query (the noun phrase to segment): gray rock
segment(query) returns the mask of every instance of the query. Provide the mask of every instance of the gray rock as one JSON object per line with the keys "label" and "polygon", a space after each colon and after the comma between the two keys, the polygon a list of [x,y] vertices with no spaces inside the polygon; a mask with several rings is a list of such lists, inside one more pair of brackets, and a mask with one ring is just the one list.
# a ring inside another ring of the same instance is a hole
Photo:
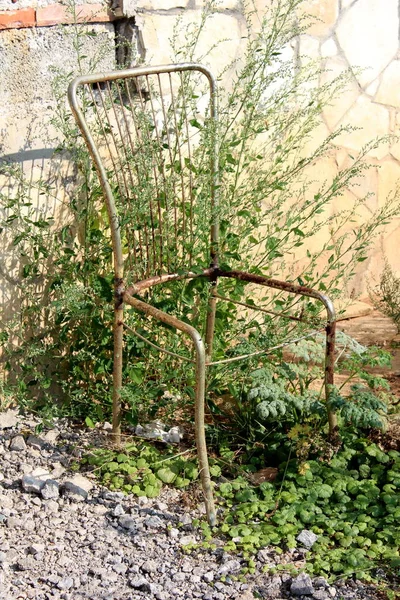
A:
{"label": "gray rock", "polygon": [[157,572],[157,563],[153,560],[148,560],[144,562],[141,567],[142,571],[148,573],[153,573]]}
{"label": "gray rock", "polygon": [[117,504],[113,510],[111,514],[115,517],[121,516],[125,514],[125,511],[121,504]]}
{"label": "gray rock", "polygon": [[24,475],[22,478],[22,486],[25,491],[35,493],[40,493],[45,484],[45,481],[31,475]]}
{"label": "gray rock", "polygon": [[330,600],[331,596],[323,589],[317,589],[319,590],[315,590],[312,595],[312,598],[316,600]]}
{"label": "gray rock", "polygon": [[37,543],[35,543],[28,547],[28,552],[31,554],[35,555],[41,553],[45,550],[45,544]]}
{"label": "gray rock", "polygon": [[130,531],[136,531],[137,529],[137,520],[130,516],[126,515],[122,515],[119,519],[118,524],[122,527]]}
{"label": "gray rock", "polygon": [[170,537],[172,539],[176,539],[178,538],[180,533],[178,529],[173,527],[169,529],[168,530],[168,537]]}
{"label": "gray rock", "polygon": [[124,498],[124,494],[121,492],[115,492],[107,490],[103,492],[102,496],[105,500],[112,501],[122,500]]}
{"label": "gray rock", "polygon": [[313,587],[317,589],[324,588],[324,589],[328,587],[328,583],[324,577],[315,577],[313,581]]}
{"label": "gray rock", "polygon": [[271,583],[264,586],[258,590],[261,595],[261,597],[265,599],[277,600],[281,597],[280,580],[279,583],[275,582],[271,582]]}
{"label": "gray rock", "polygon": [[297,577],[293,579],[290,589],[291,593],[298,596],[305,595],[311,595],[314,593],[314,589],[311,578],[308,574],[304,573],[300,573]]}
{"label": "gray rock", "polygon": [[260,562],[264,563],[268,563],[271,562],[271,552],[270,550],[266,548],[263,548],[259,550],[257,554],[257,558]]}
{"label": "gray rock", "polygon": [[11,497],[8,496],[4,494],[0,494],[0,508],[3,509],[7,508],[9,509],[13,508],[14,503]]}
{"label": "gray rock", "polygon": [[31,558],[25,558],[18,560],[17,563],[18,570],[23,571],[28,571],[34,569],[35,565],[33,563]]}
{"label": "gray rock", "polygon": [[129,582],[131,587],[135,589],[137,589],[141,591],[150,592],[151,590],[150,583],[144,578],[132,578]]}
{"label": "gray rock", "polygon": [[45,444],[44,440],[36,436],[32,435],[30,435],[27,440],[27,445],[37,450],[42,450]]}
{"label": "gray rock", "polygon": [[184,513],[180,519],[180,523],[181,521],[182,525],[191,525],[192,523],[192,519],[188,513]]}
{"label": "gray rock", "polygon": [[1,564],[7,561],[7,556],[5,552],[0,552],[0,564]]}
{"label": "gray rock", "polygon": [[93,483],[88,479],[79,474],[77,474],[64,482],[63,487],[65,495],[71,499],[76,502],[81,502],[87,499],[88,493],[93,489]]}
{"label": "gray rock", "polygon": [[4,429],[11,428],[17,425],[19,419],[19,415],[18,410],[10,409],[0,413],[0,429]]}
{"label": "gray rock", "polygon": [[146,527],[156,529],[161,528],[165,528],[166,526],[165,524],[159,517],[155,516],[149,516],[151,517],[147,517],[144,521],[144,523]]}
{"label": "gray rock", "polygon": [[66,577],[66,578],[59,580],[57,584],[58,589],[63,590],[68,590],[74,587],[74,581],[72,577]]}
{"label": "gray rock", "polygon": [[305,546],[307,549],[311,549],[312,547],[318,539],[318,536],[311,531],[305,529],[300,532],[300,534],[295,539]]}
{"label": "gray rock", "polygon": [[81,502],[85,501],[88,495],[88,492],[82,488],[76,485],[70,481],[66,481],[63,485],[63,492],[65,496],[72,500],[76,502]]}
{"label": "gray rock", "polygon": [[233,559],[234,560],[229,560],[219,567],[218,571],[218,575],[222,576],[231,573],[239,571],[241,568],[241,564],[239,560]]}
{"label": "gray rock", "polygon": [[54,429],[47,431],[44,436],[44,440],[45,442],[53,445],[60,435],[60,433],[58,430]]}
{"label": "gray rock", "polygon": [[214,574],[211,570],[203,575],[203,580],[207,583],[212,583],[210,582],[214,581]]}
{"label": "gray rock", "polygon": [[59,497],[59,485],[57,481],[50,479],[48,479],[45,483],[41,490],[41,494],[44,500],[54,499]]}
{"label": "gray rock", "polygon": [[328,586],[327,591],[331,598],[335,598],[337,594],[337,590],[333,587],[329,587]]}
{"label": "gray rock", "polygon": [[26,450],[26,444],[23,435],[19,435],[14,437],[11,441],[9,449],[12,451],[22,451]]}

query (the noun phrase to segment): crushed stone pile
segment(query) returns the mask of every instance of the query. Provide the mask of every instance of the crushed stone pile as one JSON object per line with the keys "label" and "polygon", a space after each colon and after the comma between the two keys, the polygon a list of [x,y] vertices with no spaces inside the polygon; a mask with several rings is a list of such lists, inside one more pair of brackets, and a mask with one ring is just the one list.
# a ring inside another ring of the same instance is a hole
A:
{"label": "crushed stone pile", "polygon": [[286,573],[270,576],[262,570],[282,563],[304,564],[309,536],[304,532],[304,547],[279,555],[271,547],[260,550],[256,558],[256,574],[247,577],[246,582],[237,580],[242,568],[246,566],[240,556],[224,552],[222,539],[215,550],[199,550],[187,555],[184,550],[185,545],[201,542],[201,535],[192,525],[193,519],[204,515],[204,505],[190,508],[183,502],[185,493],[174,489],[164,489],[160,497],[152,500],[110,491],[98,485],[91,474],[82,475],[75,472],[70,467],[91,445],[103,445],[107,432],[96,430],[78,430],[65,419],[55,420],[53,429],[38,433],[39,419],[19,415],[16,409],[0,413],[0,600],[7,600],[154,600],[191,599],[212,600],[294,599],[299,600],[377,600],[381,597],[374,587],[353,581],[339,581],[331,585],[322,577],[312,578],[303,572],[295,578]]}

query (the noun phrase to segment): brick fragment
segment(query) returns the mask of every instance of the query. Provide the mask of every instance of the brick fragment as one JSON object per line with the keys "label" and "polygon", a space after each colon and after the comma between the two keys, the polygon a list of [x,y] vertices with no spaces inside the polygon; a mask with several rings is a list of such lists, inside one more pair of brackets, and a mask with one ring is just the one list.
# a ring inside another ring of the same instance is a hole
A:
{"label": "brick fragment", "polygon": [[0,30],[5,29],[31,27],[35,27],[35,10],[32,8],[27,8],[11,11],[6,11],[0,12]]}
{"label": "brick fragment", "polygon": [[72,23],[76,20],[77,23],[90,22],[98,23],[101,22],[109,22],[114,19],[114,15],[101,4],[90,4],[76,5],[76,12],[75,17],[72,13],[65,5],[59,4],[54,4],[43,7],[38,7],[36,13],[37,26],[52,26],[60,24],[67,24]]}

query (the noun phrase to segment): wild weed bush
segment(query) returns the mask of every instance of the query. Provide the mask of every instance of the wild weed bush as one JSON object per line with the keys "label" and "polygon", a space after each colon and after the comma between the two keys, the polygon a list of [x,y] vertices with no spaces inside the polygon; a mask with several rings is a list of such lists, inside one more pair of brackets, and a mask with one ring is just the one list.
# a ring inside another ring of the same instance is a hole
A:
{"label": "wild weed bush", "polygon": [[378,286],[374,290],[370,290],[370,296],[376,308],[393,320],[399,332],[400,332],[400,278],[395,274],[387,261],[386,262],[380,278]]}
{"label": "wild weed bush", "polygon": [[[308,17],[294,17],[302,0],[286,0],[272,4],[261,17],[257,34],[250,28],[255,8],[249,2],[243,11],[248,25],[247,45],[241,61],[226,67],[235,73],[225,88],[223,73],[219,75],[220,146],[222,261],[225,266],[238,267],[274,277],[291,270],[293,281],[328,292],[333,298],[341,293],[359,261],[363,261],[376,232],[399,210],[395,195],[367,221],[346,234],[341,227],[355,218],[362,201],[333,215],[327,208],[368,168],[364,157],[380,140],[372,141],[349,166],[311,193],[310,167],[329,154],[341,132],[349,129],[341,127],[309,154],[303,150],[320,121],[321,108],[346,86],[346,73],[324,85],[318,86],[319,72],[312,63],[286,58],[288,45],[308,29]],[[17,319],[2,324],[3,354],[10,381],[21,403],[46,409],[50,415],[60,411],[78,418],[106,419],[110,412],[110,383],[112,368],[112,307],[111,254],[108,227],[99,184],[75,124],[65,104],[65,90],[72,77],[96,66],[96,58],[89,63],[82,55],[82,37],[87,33],[76,25],[70,29],[77,55],[78,73],[55,71],[53,85],[57,108],[51,119],[60,136],[58,152],[69,158],[77,174],[76,190],[69,202],[69,223],[55,222],[45,213],[38,215],[29,198],[33,187],[15,165],[2,164],[1,173],[12,181],[13,195],[1,193],[1,226],[11,237],[11,250],[19,256],[21,267],[17,281],[20,309]],[[165,401],[165,390],[181,401],[180,406],[190,405],[193,392],[193,377],[175,358],[162,356],[147,347],[142,340],[129,337],[126,342],[123,398],[129,419],[134,423],[145,415],[153,416],[160,407],[166,416],[178,406]],[[270,347],[291,337],[288,326],[265,313],[262,320],[230,303],[218,305],[215,358],[237,354],[246,349]],[[157,307],[173,311],[202,330],[209,292],[207,284],[198,280],[165,287],[163,297],[154,292],[153,302]],[[209,1],[203,11],[200,27],[194,25],[181,33],[179,20],[170,46],[175,60],[208,60],[207,55],[199,56],[199,37],[217,9],[217,2]],[[234,390],[236,383],[261,367],[266,377],[271,369],[267,363],[254,362],[233,368],[218,367],[211,373],[209,395],[211,411],[218,412],[218,397]],[[319,308],[311,301],[292,301],[277,293],[259,299],[264,308],[319,319]],[[280,390],[275,374],[276,415],[294,414],[299,390]],[[251,304],[250,294],[243,282],[222,282],[219,293]],[[173,349],[178,346],[178,338],[161,326],[155,334]],[[330,234],[315,252],[307,246],[324,228]],[[54,194],[50,180],[34,183],[39,194]],[[144,332],[144,320],[131,315],[135,329]],[[287,261],[304,249],[305,262]],[[209,233],[206,227],[197,234],[207,244]],[[203,170],[208,168],[207,147],[203,148]],[[279,373],[281,356],[277,351],[273,361]],[[293,381],[300,378],[292,365]],[[253,416],[260,417],[261,401]]]}

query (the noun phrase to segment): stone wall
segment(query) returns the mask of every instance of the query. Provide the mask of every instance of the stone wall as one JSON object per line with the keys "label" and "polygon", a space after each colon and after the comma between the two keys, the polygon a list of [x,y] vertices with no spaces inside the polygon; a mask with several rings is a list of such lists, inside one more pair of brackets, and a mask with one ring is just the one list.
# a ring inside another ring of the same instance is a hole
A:
{"label": "stone wall", "polygon": [[[317,171],[321,180],[332,178],[339,169],[348,162],[350,156],[374,136],[399,133],[400,111],[399,0],[306,0],[303,8],[317,18],[306,35],[302,35],[297,46],[300,57],[305,55],[318,60],[329,71],[322,78],[338,75],[349,67],[358,66],[345,93],[324,110],[318,136],[326,136],[340,124],[349,123],[361,129],[342,136],[336,153],[322,163]],[[54,105],[50,81],[55,68],[78,72],[70,35],[72,15],[65,5],[48,0],[0,0],[0,155],[19,162],[35,179],[50,173],[60,181],[58,197],[45,201],[52,203],[56,216],[70,187],[70,175],[67,165],[51,159],[57,136],[49,121]],[[76,15],[83,31],[96,34],[85,36],[85,53],[88,61],[95,55],[100,43],[107,47],[97,70],[113,68],[118,60],[125,60],[115,50],[115,33],[119,32],[132,40],[139,56],[150,64],[171,62],[170,40],[177,16],[181,15],[185,27],[199,21],[203,0],[118,0],[109,11],[96,2],[77,0]],[[372,196],[360,219],[366,218],[387,196],[395,187],[400,174],[400,142],[392,141],[380,145],[370,156],[372,168],[359,186],[337,201],[337,205],[354,201],[356,197],[371,192]],[[226,40],[206,58],[217,73],[227,62],[239,57],[247,34],[239,0],[221,0],[217,13],[210,22],[201,43],[208,47],[211,41]],[[367,281],[379,278],[385,254],[395,269],[400,271],[400,256],[396,243],[399,235],[400,219],[395,219],[377,239],[367,261],[362,264],[348,290],[349,294],[366,294]],[[8,311],[13,295],[9,273],[17,268],[11,254],[7,254],[1,271],[8,273],[0,284],[0,310]],[[254,0],[262,12],[266,0]]]}
{"label": "stone wall", "polygon": [[[320,20],[300,39],[300,52],[308,55],[317,60],[335,76],[349,68],[353,68],[353,77],[347,91],[324,110],[321,136],[327,134],[340,125],[349,123],[358,130],[340,137],[336,156],[325,167],[328,176],[347,163],[351,154],[360,150],[370,140],[378,136],[400,133],[400,86],[399,17],[400,3],[395,0],[317,0],[308,0],[303,8]],[[368,193],[372,195],[365,208],[365,218],[383,203],[396,186],[400,177],[400,144],[393,138],[370,153],[371,169],[365,178],[359,181],[359,185],[341,199],[338,203],[344,205]],[[367,261],[361,264],[356,277],[348,292],[365,295],[368,281],[373,282],[379,279],[385,255],[395,270],[400,271],[400,254],[398,250],[400,220],[396,219],[389,224],[376,241]]]}

